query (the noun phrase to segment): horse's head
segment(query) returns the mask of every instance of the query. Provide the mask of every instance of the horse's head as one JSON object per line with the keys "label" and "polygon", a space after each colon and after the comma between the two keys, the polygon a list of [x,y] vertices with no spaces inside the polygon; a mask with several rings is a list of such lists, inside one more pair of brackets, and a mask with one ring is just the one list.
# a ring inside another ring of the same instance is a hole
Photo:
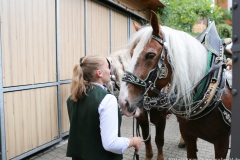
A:
{"label": "horse's head", "polygon": [[[155,99],[162,101],[161,97],[165,98],[167,101],[171,100],[171,104],[181,103],[190,104],[192,101],[194,91],[190,89],[205,75],[208,61],[208,52],[204,46],[195,38],[184,32],[172,29],[168,27],[159,25],[157,15],[153,12],[151,12],[150,25],[141,28],[137,27],[137,32],[131,37],[128,49],[128,52],[131,56],[131,61],[123,77],[120,89],[119,98],[119,103],[122,108],[123,114],[129,116],[133,115],[138,116],[143,108],[150,109],[146,106],[153,106],[156,101]],[[167,87],[165,86],[170,86],[163,95],[163,92]]]}
{"label": "horse's head", "polygon": [[158,23],[158,19],[156,14],[153,11],[151,15],[150,22],[151,26],[145,28],[139,29],[137,26],[136,32],[133,38],[133,42],[130,42],[129,52],[132,58],[128,69],[123,78],[123,82],[121,86],[119,98],[119,103],[122,108],[123,114],[129,116],[133,115],[138,116],[140,112],[143,107],[145,101],[144,97],[146,94],[151,97],[157,97],[161,89],[169,83],[172,74],[171,67],[167,59],[167,51],[164,45],[164,36]]}

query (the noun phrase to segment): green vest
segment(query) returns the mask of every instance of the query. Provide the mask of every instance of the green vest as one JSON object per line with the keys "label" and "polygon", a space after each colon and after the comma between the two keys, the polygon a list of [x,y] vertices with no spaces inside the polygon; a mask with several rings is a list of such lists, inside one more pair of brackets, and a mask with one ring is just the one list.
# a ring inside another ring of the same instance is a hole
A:
{"label": "green vest", "polygon": [[[99,105],[105,96],[110,93],[105,90],[99,86],[94,86],[94,88],[86,91],[87,95],[83,98],[75,102],[69,97],[67,101],[68,112],[70,123],[69,140],[68,138],[67,157],[77,157],[82,160],[122,160],[122,154],[117,154],[110,152],[106,151],[103,147],[101,139],[100,130],[100,123],[98,109]],[[118,128],[118,136],[120,136],[120,127],[122,118],[119,109],[118,110],[119,123]]]}

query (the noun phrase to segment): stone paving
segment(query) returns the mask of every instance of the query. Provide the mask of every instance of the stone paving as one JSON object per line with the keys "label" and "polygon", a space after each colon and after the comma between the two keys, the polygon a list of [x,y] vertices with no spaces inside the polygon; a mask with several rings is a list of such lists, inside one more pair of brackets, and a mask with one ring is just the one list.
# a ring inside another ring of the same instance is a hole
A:
{"label": "stone paving", "polygon": [[[180,137],[178,123],[175,116],[171,115],[169,119],[167,120],[165,132],[165,143],[163,149],[163,151],[165,159],[186,159],[186,149],[184,148],[178,148],[179,139]],[[63,141],[57,145],[50,148],[27,159],[34,160],[70,160],[72,159],[65,156],[67,147],[67,140],[66,140],[64,141]],[[214,159],[214,148],[213,144],[207,142],[200,139],[199,138],[197,144],[198,148],[198,152],[197,155],[200,160],[210,159]],[[122,126],[121,131],[122,136],[129,137],[131,137],[133,133],[132,132],[132,126],[133,120],[132,118],[123,116]],[[153,138],[151,139],[153,148],[154,155],[153,160],[157,160],[157,148],[154,141],[155,133],[155,129],[154,125],[151,125],[151,135]],[[125,160],[132,160],[133,158],[134,150],[135,149],[131,148],[125,152],[123,156]],[[140,149],[138,153],[139,153],[139,158],[140,160],[144,160],[145,158],[145,145],[143,144]],[[229,157],[230,151],[229,149],[228,153],[228,157]]]}

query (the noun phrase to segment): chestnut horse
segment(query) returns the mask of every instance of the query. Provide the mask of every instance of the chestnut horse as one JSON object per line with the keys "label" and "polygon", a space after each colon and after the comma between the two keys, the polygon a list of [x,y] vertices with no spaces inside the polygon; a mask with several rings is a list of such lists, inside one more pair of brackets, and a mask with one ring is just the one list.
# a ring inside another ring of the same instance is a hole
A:
{"label": "chestnut horse", "polygon": [[[165,125],[164,116],[155,117],[154,114],[159,114],[159,110],[168,110],[177,116],[181,134],[185,142],[187,151],[187,158],[197,159],[197,148],[196,139],[200,138],[214,144],[215,154],[215,159],[226,158],[228,152],[230,131],[231,115],[231,101],[232,97],[230,88],[226,82],[225,75],[225,59],[223,55],[223,48],[225,44],[216,33],[215,25],[213,25],[207,30],[206,35],[202,34],[198,40],[184,32],[172,29],[168,27],[159,25],[157,15],[151,11],[150,26],[143,27],[132,37],[128,47],[128,52],[131,56],[131,61],[129,66],[123,77],[118,100],[124,114],[128,116],[133,116],[138,117],[144,110],[150,113],[151,119],[154,117],[156,121],[161,121],[159,128],[161,128],[159,132],[163,132]],[[168,85],[167,94],[161,90]],[[158,156],[158,160],[164,158]]]}
{"label": "chestnut horse", "polygon": [[[149,117],[146,111],[140,114],[140,116],[136,117],[137,123],[141,126],[142,136],[144,140],[146,153],[146,159],[150,159],[153,157],[153,153],[151,141],[150,129],[149,127],[151,121],[155,126],[156,131],[155,142],[157,146],[158,150],[158,159],[162,159],[163,157],[164,132],[166,123],[166,117],[168,113],[167,110],[162,110],[160,111],[156,109],[152,109],[150,115],[151,113],[150,122],[148,119]],[[125,49],[115,52],[106,58],[110,61],[111,69],[111,80],[107,87],[111,93],[118,97],[120,88],[120,86],[122,82],[121,80],[124,74],[130,63],[131,58],[126,49]],[[180,140],[179,146],[185,146],[184,142],[181,137]],[[139,27],[135,24],[134,23],[136,31],[138,31]]]}

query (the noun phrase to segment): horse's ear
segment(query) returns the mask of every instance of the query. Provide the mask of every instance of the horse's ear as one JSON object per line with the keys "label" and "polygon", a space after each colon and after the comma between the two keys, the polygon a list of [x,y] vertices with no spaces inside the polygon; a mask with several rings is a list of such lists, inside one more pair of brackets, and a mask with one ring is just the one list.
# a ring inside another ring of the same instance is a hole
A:
{"label": "horse's ear", "polygon": [[151,10],[150,13],[151,11],[150,23],[153,29],[153,35],[160,37],[159,36],[162,38],[162,34],[160,32],[160,26],[158,22],[158,18],[156,13],[155,12]]}
{"label": "horse's ear", "polygon": [[133,21],[132,20],[133,24],[133,25],[136,31],[140,30],[141,28],[141,27],[137,22]]}

